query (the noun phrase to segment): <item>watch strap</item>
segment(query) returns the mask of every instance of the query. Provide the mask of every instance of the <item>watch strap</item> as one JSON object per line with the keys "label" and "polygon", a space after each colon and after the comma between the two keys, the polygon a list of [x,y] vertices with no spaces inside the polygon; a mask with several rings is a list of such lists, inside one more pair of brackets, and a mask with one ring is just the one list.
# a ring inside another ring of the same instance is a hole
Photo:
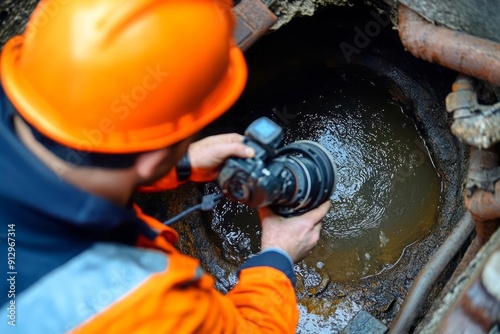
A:
{"label": "watch strap", "polygon": [[191,176],[191,166],[189,158],[188,153],[186,152],[177,164],[175,168],[176,170],[177,178],[178,182],[183,182],[189,180]]}

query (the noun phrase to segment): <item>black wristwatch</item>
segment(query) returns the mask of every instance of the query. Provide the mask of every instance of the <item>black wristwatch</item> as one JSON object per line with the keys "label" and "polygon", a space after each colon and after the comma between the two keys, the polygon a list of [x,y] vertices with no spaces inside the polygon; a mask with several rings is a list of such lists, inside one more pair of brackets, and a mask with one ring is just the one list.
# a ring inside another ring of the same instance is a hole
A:
{"label": "black wristwatch", "polygon": [[191,166],[189,158],[188,153],[186,152],[181,159],[177,164],[175,168],[176,170],[177,178],[178,182],[183,182],[189,180],[191,176]]}

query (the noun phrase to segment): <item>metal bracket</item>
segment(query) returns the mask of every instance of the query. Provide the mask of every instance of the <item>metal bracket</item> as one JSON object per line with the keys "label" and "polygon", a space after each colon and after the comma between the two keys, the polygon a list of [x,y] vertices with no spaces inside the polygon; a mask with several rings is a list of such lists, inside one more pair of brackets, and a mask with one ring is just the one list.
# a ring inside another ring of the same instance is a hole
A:
{"label": "metal bracket", "polygon": [[[234,36],[239,48],[245,51],[268,31],[268,30],[277,20],[276,15],[267,7],[265,3],[260,0],[242,0],[232,9],[235,15],[237,20]],[[273,1],[267,1],[270,5]]]}
{"label": "metal bracket", "polygon": [[495,168],[486,170],[474,171],[469,171],[466,186],[467,191],[469,196],[473,193],[475,189],[482,189],[494,193],[495,191],[495,184],[500,178],[500,166]]}
{"label": "metal bracket", "polygon": [[500,103],[489,105],[483,105],[478,103],[476,94],[472,78],[460,75],[452,86],[452,91],[446,98],[446,108],[448,112],[453,112],[454,121],[451,127],[452,133],[463,142],[480,148],[487,149],[500,142]]}

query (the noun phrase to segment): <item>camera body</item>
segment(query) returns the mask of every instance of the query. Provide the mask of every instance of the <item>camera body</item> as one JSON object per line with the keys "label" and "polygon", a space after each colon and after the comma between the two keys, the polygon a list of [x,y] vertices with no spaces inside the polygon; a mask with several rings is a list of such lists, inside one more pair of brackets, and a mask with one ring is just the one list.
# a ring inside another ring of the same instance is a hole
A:
{"label": "camera body", "polygon": [[277,124],[265,117],[261,117],[250,124],[245,132],[244,144],[252,147],[255,151],[254,157],[245,159],[237,158],[229,158],[219,173],[218,180],[223,192],[227,197],[254,207],[268,206],[276,213],[283,216],[291,216],[303,213],[316,207],[330,197],[335,187],[336,175],[336,168],[332,158],[328,151],[318,144],[311,141],[297,141],[283,148],[283,129]]}

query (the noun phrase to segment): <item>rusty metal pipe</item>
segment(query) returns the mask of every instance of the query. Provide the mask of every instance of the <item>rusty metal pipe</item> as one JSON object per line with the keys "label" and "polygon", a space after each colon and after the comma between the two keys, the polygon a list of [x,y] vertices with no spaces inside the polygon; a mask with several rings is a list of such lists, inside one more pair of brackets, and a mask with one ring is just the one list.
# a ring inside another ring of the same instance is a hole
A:
{"label": "rusty metal pipe", "polygon": [[500,44],[462,32],[456,31],[440,26],[436,26],[428,22],[415,12],[405,5],[399,4],[398,11],[398,25],[399,35],[404,47],[414,55],[414,56],[425,60],[480,79],[485,80],[496,85],[500,85]]}
{"label": "rusty metal pipe", "polygon": [[459,288],[454,301],[450,308],[447,310],[435,332],[444,334],[465,333],[481,333],[496,332],[491,330],[494,325],[500,323],[500,277],[500,233],[495,233],[490,241],[482,248],[477,261],[467,269],[467,277],[461,277],[468,283],[461,289]]}
{"label": "rusty metal pipe", "polygon": [[413,283],[396,317],[392,323],[390,329],[389,334],[397,334],[408,333],[415,320],[421,313],[423,304],[433,287],[437,279],[449,263],[466,242],[474,230],[474,225],[470,213],[466,213],[458,223],[445,241],[432,257],[422,270]]}
{"label": "rusty metal pipe", "polygon": [[494,189],[486,189],[478,188],[474,183],[470,181],[471,175],[482,175],[478,173],[484,173],[483,178],[493,184],[496,179],[490,179],[488,172],[492,170],[498,166],[500,161],[500,156],[496,150],[480,150],[475,147],[471,147],[470,163],[469,170],[469,178],[467,186],[468,195],[465,198],[465,204],[472,216],[476,224],[476,233],[481,246],[485,243],[500,225],[500,179],[494,183]]}

